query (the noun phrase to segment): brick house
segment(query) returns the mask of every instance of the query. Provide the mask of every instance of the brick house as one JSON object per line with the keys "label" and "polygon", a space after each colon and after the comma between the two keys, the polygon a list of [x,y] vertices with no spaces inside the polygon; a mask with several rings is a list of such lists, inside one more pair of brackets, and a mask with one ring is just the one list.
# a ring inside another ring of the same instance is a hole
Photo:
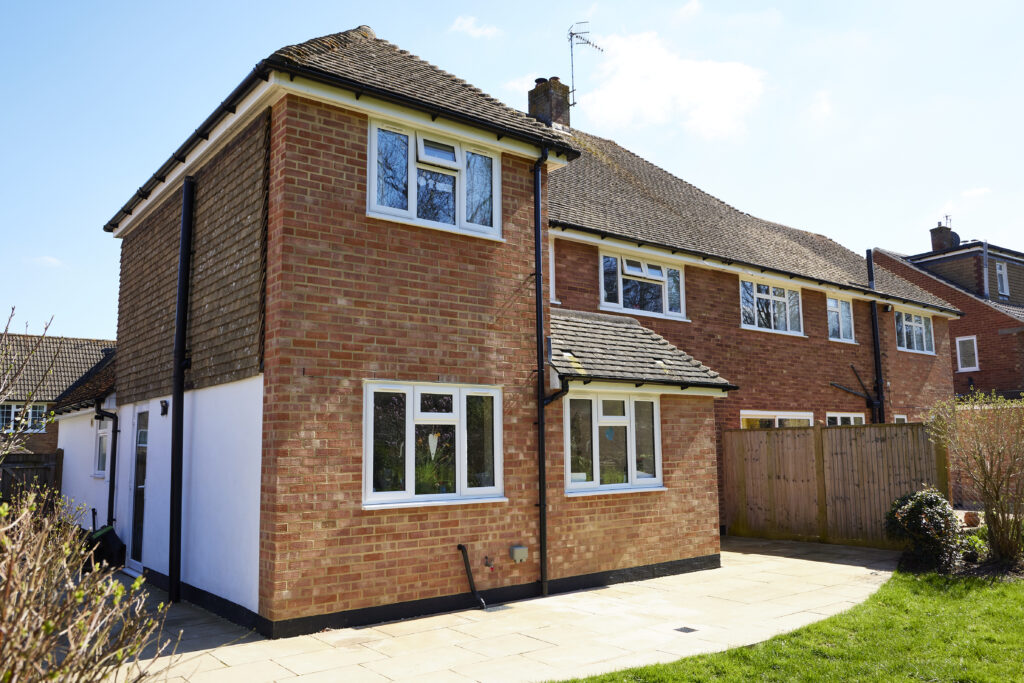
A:
{"label": "brick house", "polygon": [[974,390],[997,393],[1014,399],[1024,395],[1024,253],[978,241],[962,242],[950,227],[941,225],[931,229],[931,250],[911,256],[903,256],[883,250],[876,250],[876,259],[899,275],[951,303],[963,313],[963,318],[950,321],[949,332],[952,343],[949,357],[953,373],[954,389],[957,394],[966,394]]}
{"label": "brick house", "polygon": [[[552,310],[568,309],[633,317],[677,347],[691,353],[741,388],[714,404],[718,440],[725,429],[920,421],[933,403],[952,394],[948,328],[959,312],[947,300],[902,277],[881,262],[874,265],[874,282],[870,281],[867,260],[825,237],[750,216],[705,193],[612,142],[570,128],[566,109],[555,121],[581,152],[579,159],[551,172],[548,207]],[[536,87],[564,93],[560,83],[541,82]]]}
{"label": "brick house", "polygon": [[24,362],[24,367],[14,383],[8,400],[0,403],[0,429],[10,430],[22,411],[27,408],[29,423],[24,433],[25,438],[21,451],[49,455],[58,449],[59,424],[48,420],[58,397],[92,367],[113,352],[116,343],[112,340],[9,334],[1,342],[9,346],[1,352],[0,356],[11,361],[15,370]]}
{"label": "brick house", "polygon": [[239,622],[276,636],[470,606],[468,566],[485,600],[503,600],[719,565],[715,407],[735,386],[650,327],[621,316],[553,310],[542,281],[549,271],[548,177],[581,155],[573,136],[507,106],[361,28],[281,49],[262,62],[104,227],[122,242],[116,380],[117,441],[124,465],[116,470],[112,517],[128,548],[128,568]]}

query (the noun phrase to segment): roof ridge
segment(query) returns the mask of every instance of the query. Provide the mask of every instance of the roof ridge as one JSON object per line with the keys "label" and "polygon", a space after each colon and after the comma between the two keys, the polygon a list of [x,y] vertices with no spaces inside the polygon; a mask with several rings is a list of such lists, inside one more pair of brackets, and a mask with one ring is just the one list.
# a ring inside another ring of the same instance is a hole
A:
{"label": "roof ridge", "polygon": [[27,334],[8,332],[6,337],[10,338],[15,337],[25,339],[50,339],[68,341],[75,341],[96,342],[109,343],[116,346],[116,339],[89,338],[75,337],[70,337],[55,335],[44,334],[38,335]]}

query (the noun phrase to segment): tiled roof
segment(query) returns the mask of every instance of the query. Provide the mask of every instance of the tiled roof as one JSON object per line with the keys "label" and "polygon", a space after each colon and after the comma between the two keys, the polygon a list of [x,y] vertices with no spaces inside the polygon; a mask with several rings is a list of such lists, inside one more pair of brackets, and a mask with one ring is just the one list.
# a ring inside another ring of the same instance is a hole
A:
{"label": "tiled roof", "polygon": [[931,271],[926,267],[911,260],[917,257],[902,255],[885,249],[877,248],[875,250],[903,263],[908,267],[924,274],[961,293],[993,308],[1019,321],[1024,322],[1024,307],[986,299],[944,277]]}
{"label": "tiled roof", "polygon": [[[10,400],[25,400],[35,388],[32,401],[51,402],[89,370],[104,356],[104,351],[113,349],[116,343],[112,340],[105,340],[10,334],[6,340],[10,350],[7,356],[17,363],[28,356],[27,366],[14,386]],[[0,349],[0,356],[4,356],[4,349]]]}
{"label": "tiled roof", "polygon": [[299,68],[312,71],[329,79],[341,79],[387,95],[397,96],[423,108],[472,123],[496,125],[506,129],[516,137],[540,144],[548,144],[565,151],[573,151],[570,139],[524,113],[510,107],[463,80],[376,36],[369,26],[361,26],[354,29],[313,39],[277,50],[266,60],[270,66],[288,69]]}
{"label": "tiled roof", "polygon": [[709,387],[725,389],[735,389],[728,381],[654,332],[641,326],[638,321],[630,317],[553,309],[551,313],[551,361],[559,375],[567,379],[578,378]]}
{"label": "tiled roof", "polygon": [[56,399],[54,409],[56,413],[63,413],[93,406],[97,400],[102,400],[115,391],[116,378],[116,354],[110,350],[104,357],[60,395]]}
{"label": "tiled roof", "polygon": [[[571,132],[582,156],[550,174],[548,216],[553,225],[576,227],[647,244],[749,265],[836,285],[868,290],[866,259],[825,236],[785,226],[748,215],[676,177],[609,140],[576,131]],[[876,268],[876,289],[880,294],[950,310],[954,308],[943,300],[881,268]]]}

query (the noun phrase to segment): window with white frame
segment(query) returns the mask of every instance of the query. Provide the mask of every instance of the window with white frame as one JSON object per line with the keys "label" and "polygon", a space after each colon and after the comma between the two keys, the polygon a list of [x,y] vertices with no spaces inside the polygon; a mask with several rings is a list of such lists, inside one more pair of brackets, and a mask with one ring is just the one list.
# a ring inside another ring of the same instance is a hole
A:
{"label": "window with white frame", "polygon": [[894,423],[899,424],[903,424],[908,423],[907,415],[894,415]]}
{"label": "window with white frame", "polygon": [[97,429],[96,436],[96,445],[94,457],[94,476],[104,476],[106,473],[110,446],[111,430],[111,421],[96,419],[96,425]]}
{"label": "window with white frame", "polygon": [[440,501],[463,498],[501,497],[502,493],[502,409],[500,388],[435,384],[405,384],[372,382],[364,386],[364,499],[367,504]]}
{"label": "window with white frame", "polygon": [[995,263],[997,286],[999,295],[1006,296],[1010,295],[1009,288],[1007,263],[1003,262],[997,262]]}
{"label": "window with white frame", "polygon": [[601,309],[634,311],[679,318],[685,318],[685,301],[682,269],[680,268],[629,256],[601,254],[602,296]]}
{"label": "window with white frame", "polygon": [[637,488],[660,486],[662,479],[660,435],[659,400],[654,395],[602,394],[585,395],[571,394],[565,401],[566,447],[565,479],[567,491]]}
{"label": "window with white frame", "polygon": [[5,432],[13,432],[20,428],[27,433],[45,433],[47,417],[46,405],[42,404],[30,404],[26,406],[22,404],[2,404],[0,408],[0,429]]}
{"label": "window with white frame", "polygon": [[930,316],[910,313],[896,310],[895,314],[897,341],[898,348],[902,350],[913,351],[925,353],[934,353],[934,345],[932,331],[932,321]]}
{"label": "window with white frame", "polygon": [[800,291],[762,282],[741,279],[740,284],[741,318],[742,327],[753,329],[762,329],[785,333],[802,334],[801,298]]}
{"label": "window with white frame", "polygon": [[500,154],[474,145],[438,135],[378,122],[371,122],[370,129],[368,208],[371,215],[397,218],[420,225],[500,237]]}
{"label": "window with white frame", "polygon": [[832,426],[865,425],[864,413],[827,412],[826,417],[826,426]]}
{"label": "window with white frame", "polygon": [[831,297],[827,297],[827,320],[829,340],[854,342],[852,306],[852,301]]}
{"label": "window with white frame", "polygon": [[958,371],[962,372],[971,371],[975,371],[979,369],[976,336],[956,337],[956,344]]}
{"label": "window with white frame", "polygon": [[813,426],[813,413],[809,412],[769,411],[743,410],[740,414],[741,429],[766,429],[792,427],[808,427]]}

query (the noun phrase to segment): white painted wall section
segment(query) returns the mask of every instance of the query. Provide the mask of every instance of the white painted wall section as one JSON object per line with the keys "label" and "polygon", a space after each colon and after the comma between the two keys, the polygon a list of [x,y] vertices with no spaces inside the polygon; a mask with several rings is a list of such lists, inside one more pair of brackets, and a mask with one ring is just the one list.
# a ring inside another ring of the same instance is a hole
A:
{"label": "white painted wall section", "polygon": [[79,523],[84,528],[92,528],[91,507],[96,509],[97,529],[105,524],[107,515],[108,481],[107,475],[97,476],[94,471],[97,442],[97,422],[94,418],[94,409],[91,408],[57,416],[58,428],[58,448],[63,449],[64,453],[61,494],[68,499],[72,508],[84,507]]}

